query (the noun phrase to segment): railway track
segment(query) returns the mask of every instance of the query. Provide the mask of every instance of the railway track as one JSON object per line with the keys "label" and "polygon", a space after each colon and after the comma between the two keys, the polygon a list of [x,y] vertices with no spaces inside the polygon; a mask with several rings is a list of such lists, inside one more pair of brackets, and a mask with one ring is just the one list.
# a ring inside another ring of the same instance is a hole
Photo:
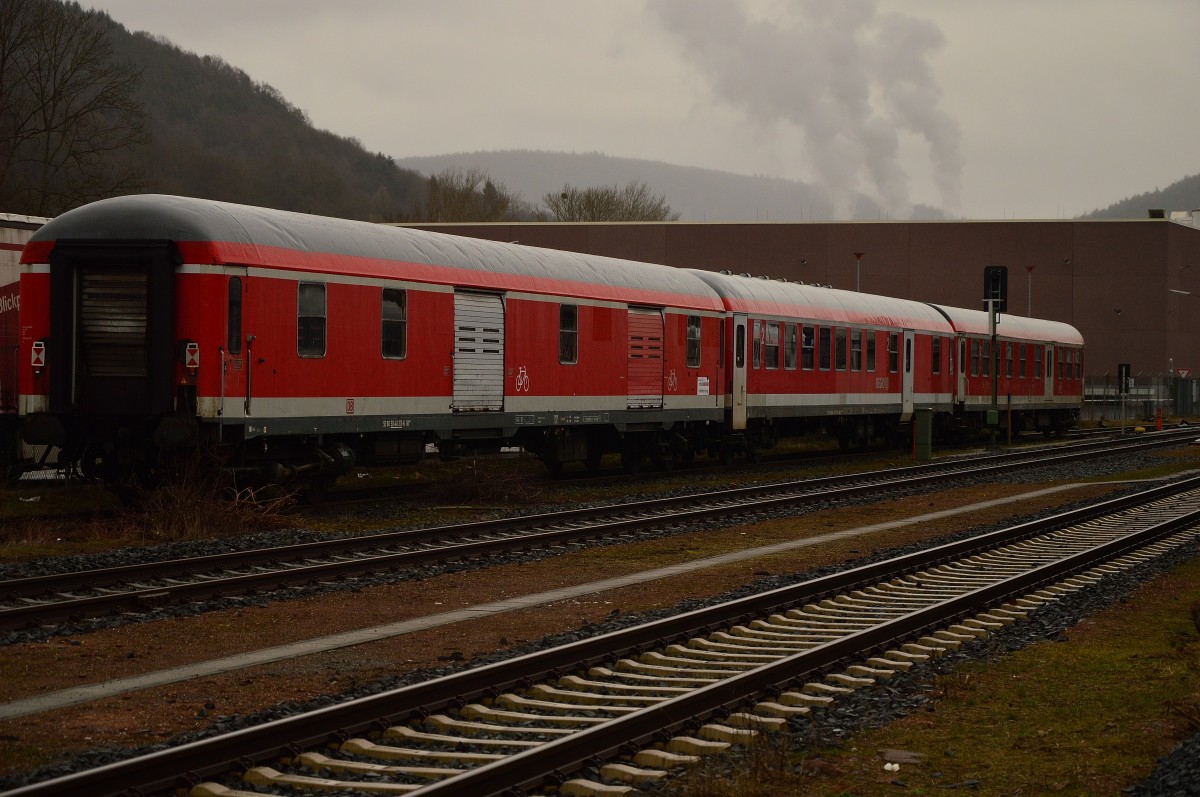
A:
{"label": "railway track", "polygon": [[152,794],[170,788],[198,797],[226,797],[316,789],[344,794],[496,795],[505,794],[610,794],[621,785],[661,777],[670,769],[784,725],[790,720],[1006,626],[1075,590],[1103,587],[1105,578],[1200,537],[1200,477],[1090,507],[501,662],[12,791],[8,796]]}
{"label": "railway track", "polygon": [[1195,433],[1175,433],[1084,443],[1047,450],[1027,451],[863,474],[805,480],[426,529],[399,531],[279,547],[10,580],[0,582],[0,631],[12,631],[121,614],[138,615],[164,605],[211,600],[314,584],[329,584],[388,571],[403,571],[448,561],[485,557],[521,549],[547,548],[597,538],[617,539],[651,528],[748,516],[782,507],[974,477],[1021,468],[1041,467],[1117,451],[1126,452],[1173,444]]}

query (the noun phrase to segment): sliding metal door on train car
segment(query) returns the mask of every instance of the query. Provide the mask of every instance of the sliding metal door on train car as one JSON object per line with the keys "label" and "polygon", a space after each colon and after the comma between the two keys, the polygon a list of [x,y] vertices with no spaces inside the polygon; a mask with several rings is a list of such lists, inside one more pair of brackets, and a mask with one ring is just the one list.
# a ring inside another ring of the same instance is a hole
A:
{"label": "sliding metal door on train car", "polygon": [[627,406],[631,409],[662,408],[663,404],[664,358],[664,324],[662,311],[658,309],[631,308],[628,311]]}
{"label": "sliding metal door on train car", "polygon": [[464,292],[455,292],[453,391],[452,409],[456,412],[479,412],[504,410],[504,305],[501,295]]}

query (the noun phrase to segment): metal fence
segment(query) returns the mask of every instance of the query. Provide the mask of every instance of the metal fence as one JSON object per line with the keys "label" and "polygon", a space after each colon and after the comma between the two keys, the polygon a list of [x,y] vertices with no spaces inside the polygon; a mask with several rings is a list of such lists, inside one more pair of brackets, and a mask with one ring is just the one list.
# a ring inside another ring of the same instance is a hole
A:
{"label": "metal fence", "polygon": [[1154,422],[1160,409],[1163,417],[1174,420],[1195,417],[1200,409],[1200,379],[1186,378],[1164,374],[1132,376],[1125,392],[1121,391],[1116,374],[1086,377],[1084,389],[1084,408],[1080,418],[1085,421],[1118,422],[1122,420],[1144,422]]}

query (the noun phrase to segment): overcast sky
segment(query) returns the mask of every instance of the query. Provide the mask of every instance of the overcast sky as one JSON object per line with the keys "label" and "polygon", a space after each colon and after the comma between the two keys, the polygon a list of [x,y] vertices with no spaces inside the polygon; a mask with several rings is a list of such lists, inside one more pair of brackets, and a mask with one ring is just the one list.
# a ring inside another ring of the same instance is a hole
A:
{"label": "overcast sky", "polygon": [[524,0],[84,0],[129,28],[163,36],[187,51],[216,55],[279,91],[321,128],[358,139],[369,149],[400,158],[510,148],[606,154],[812,182],[841,200],[848,189],[868,193],[899,218],[911,202],[927,203],[968,218],[1058,218],[1074,216],[1200,172],[1200,2],[1193,0]]}

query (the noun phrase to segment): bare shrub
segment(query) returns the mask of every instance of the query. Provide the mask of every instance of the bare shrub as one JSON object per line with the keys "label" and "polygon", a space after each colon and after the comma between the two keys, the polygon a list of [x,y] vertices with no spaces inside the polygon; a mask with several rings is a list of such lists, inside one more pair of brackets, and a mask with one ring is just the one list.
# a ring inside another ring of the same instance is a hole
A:
{"label": "bare shrub", "polygon": [[783,733],[758,734],[746,745],[726,754],[705,756],[699,764],[691,768],[680,779],[670,793],[687,797],[763,797],[791,792],[788,788],[800,784],[802,777],[794,764],[789,737]]}
{"label": "bare shrub", "polygon": [[163,541],[206,539],[243,533],[282,525],[284,512],[295,504],[294,496],[274,489],[239,487],[233,475],[215,451],[198,449],[185,455],[173,458],[161,467],[155,484],[149,488],[134,484],[130,490],[133,500],[125,518],[148,539]]}

